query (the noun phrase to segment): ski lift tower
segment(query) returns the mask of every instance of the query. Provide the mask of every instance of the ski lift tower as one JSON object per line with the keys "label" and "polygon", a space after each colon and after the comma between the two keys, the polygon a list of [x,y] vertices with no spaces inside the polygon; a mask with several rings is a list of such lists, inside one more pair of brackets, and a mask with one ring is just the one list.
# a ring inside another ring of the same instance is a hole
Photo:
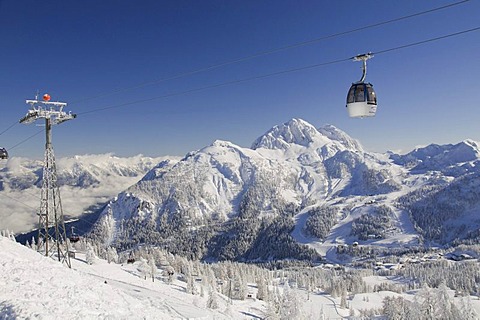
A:
{"label": "ski lift tower", "polygon": [[37,94],[34,100],[25,100],[32,107],[23,118],[18,122],[25,124],[29,124],[41,119],[45,119],[45,130],[46,134],[45,155],[43,170],[43,180],[41,194],[41,201],[39,213],[38,239],[39,251],[44,251],[46,256],[54,257],[57,256],[59,261],[66,264],[71,269],[70,259],[60,195],[57,179],[56,166],[51,138],[52,125],[56,125],[75,118],[75,114],[63,112],[63,109],[68,103],[50,101],[50,96],[46,93],[40,101]]}

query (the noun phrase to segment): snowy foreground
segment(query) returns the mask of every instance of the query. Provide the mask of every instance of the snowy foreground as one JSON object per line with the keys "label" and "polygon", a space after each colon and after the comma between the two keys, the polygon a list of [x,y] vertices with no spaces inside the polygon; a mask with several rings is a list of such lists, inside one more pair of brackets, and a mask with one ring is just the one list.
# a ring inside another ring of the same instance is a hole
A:
{"label": "snowy foreground", "polygon": [[[234,300],[232,305],[227,297],[218,294],[218,308],[213,310],[206,307],[208,296],[185,294],[186,282],[176,281],[169,285],[160,280],[153,282],[140,276],[135,265],[108,264],[105,260],[97,259],[93,265],[88,265],[85,261],[85,255],[77,254],[76,259],[72,259],[72,270],[54,260],[47,258],[28,248],[0,236],[0,282],[2,286],[0,293],[0,319],[32,318],[39,319],[207,319],[263,319],[266,305],[263,301],[250,299],[243,301]],[[316,296],[303,306],[320,314],[322,307],[327,319],[340,318],[330,297]],[[349,310],[338,310],[342,314],[346,314]]]}
{"label": "snowy foreground", "polygon": [[[346,318],[355,319],[351,314],[358,315],[360,310],[381,309],[383,298],[401,296],[411,301],[416,297],[413,292],[401,294],[385,291],[357,294],[347,300],[348,308],[341,308],[342,303],[341,298],[335,298],[320,292],[307,294],[305,290],[288,288],[292,300],[296,305],[290,311],[291,317],[268,317],[268,303],[254,298],[258,292],[255,284],[249,284],[249,293],[253,296],[244,300],[231,300],[218,292],[215,296],[217,306],[215,309],[207,307],[211,298],[207,289],[202,289],[202,283],[197,284],[205,294],[192,295],[186,293],[186,283],[176,278],[170,285],[161,280],[159,271],[154,283],[139,274],[138,262],[131,264],[122,264],[108,263],[104,260],[96,259],[92,265],[87,264],[85,255],[78,252],[72,262],[72,269],[40,254],[5,237],[0,236],[0,282],[2,286],[0,293],[0,319],[166,319],[264,319],[268,318],[289,319],[337,319]],[[386,277],[370,276],[363,279],[371,286],[389,281]],[[472,306],[480,315],[480,302],[478,298],[471,301]],[[279,283],[269,290],[286,292],[286,287]],[[386,319],[378,316],[374,319]],[[453,297],[453,291],[448,294]]]}

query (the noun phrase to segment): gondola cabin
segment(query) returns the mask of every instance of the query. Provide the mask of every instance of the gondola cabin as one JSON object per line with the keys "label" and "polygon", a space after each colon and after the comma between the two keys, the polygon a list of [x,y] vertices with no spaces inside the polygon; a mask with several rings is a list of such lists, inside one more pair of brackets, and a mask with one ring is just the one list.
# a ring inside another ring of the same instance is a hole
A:
{"label": "gondola cabin", "polygon": [[79,241],[80,240],[80,236],[76,233],[75,232],[75,228],[73,225],[71,228],[71,233],[69,239],[71,243],[75,243]]}
{"label": "gondola cabin", "polygon": [[69,238],[69,239],[71,243],[75,243],[79,241],[80,240],[80,236],[76,235],[77,234],[72,234]]}
{"label": "gondola cabin", "polygon": [[8,153],[6,149],[4,148],[0,148],[0,159],[8,159]]}
{"label": "gondola cabin", "polygon": [[131,251],[127,260],[127,264],[132,264],[136,261],[135,258],[135,257],[132,251]]}
{"label": "gondola cabin", "polygon": [[372,84],[365,82],[367,67],[366,61],[374,56],[370,53],[365,53],[352,58],[355,61],[362,61],[363,67],[363,71],[361,79],[359,81],[352,84],[347,94],[347,98],[346,105],[349,116],[355,118],[374,117],[377,109],[377,98]]}
{"label": "gondola cabin", "polygon": [[366,83],[360,82],[362,83],[354,83],[350,88],[347,95],[347,103],[346,105],[349,116],[353,118],[358,118],[371,117],[375,116],[377,108],[377,99],[372,84]]}

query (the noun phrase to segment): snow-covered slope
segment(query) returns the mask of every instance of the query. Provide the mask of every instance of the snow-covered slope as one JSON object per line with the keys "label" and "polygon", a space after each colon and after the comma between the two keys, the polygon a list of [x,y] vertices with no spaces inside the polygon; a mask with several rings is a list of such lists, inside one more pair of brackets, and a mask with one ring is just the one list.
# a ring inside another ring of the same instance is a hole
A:
{"label": "snow-covered slope", "polygon": [[[244,303],[237,306],[238,310],[231,308],[231,314],[224,312],[228,301],[225,297],[217,303],[223,308],[216,310],[205,308],[207,298],[185,293],[183,288],[175,282],[171,286],[159,281],[155,282],[147,281],[137,275],[136,267],[120,265],[97,259],[94,265],[88,265],[85,261],[85,255],[80,253],[76,259],[71,259],[72,269],[8,239],[0,235],[0,282],[2,286],[0,293],[0,319],[165,319],[243,319],[244,313],[251,308],[259,308],[263,305],[259,302]],[[255,309],[262,315],[261,310]]]}
{"label": "snow-covered slope", "polygon": [[152,316],[158,312],[158,319],[170,319],[168,313],[151,305],[146,305],[134,297],[125,293],[110,285],[106,285],[102,279],[77,271],[66,268],[61,264],[34,251],[13,242],[4,237],[0,237],[0,252],[2,289],[0,295],[2,319],[31,318],[43,318],[48,319],[61,318],[65,319],[110,318],[134,318],[139,314],[148,314]]}
{"label": "snow-covered slope", "polygon": [[[126,158],[117,157],[111,154],[102,155],[88,155],[57,159],[57,172],[64,212],[68,219],[81,215],[90,207],[107,201],[121,191],[140,180],[152,167],[165,158],[153,158],[141,156]],[[42,184],[42,162],[17,157],[13,157],[6,161],[4,167],[0,169],[0,196],[2,204],[0,208],[0,218],[2,222],[2,228],[17,232],[24,232],[32,229],[37,221],[37,212],[40,202],[40,192]]]}
{"label": "snow-covered slope", "polygon": [[[72,269],[0,235],[0,319],[206,319],[338,319],[364,315],[367,310],[378,318],[390,314],[384,308],[388,297],[396,297],[401,307],[396,309],[399,316],[407,314],[413,319],[423,319],[422,315],[431,315],[433,309],[439,319],[476,319],[480,308],[480,301],[474,296],[468,297],[468,292],[475,289],[474,280],[479,268],[474,264],[442,260],[442,275],[433,274],[439,267],[416,265],[417,281],[425,281],[424,277],[436,279],[441,278],[454,283],[458,290],[448,289],[444,282],[436,289],[408,290],[411,277],[372,275],[372,270],[329,270],[328,265],[323,268],[296,268],[272,271],[251,265],[230,263],[216,264],[203,264],[168,255],[155,248],[145,248],[142,255],[148,253],[148,261],[138,257],[133,264],[125,263],[119,264],[94,257],[79,249],[71,260]],[[468,291],[461,296],[456,295],[466,285],[470,284]],[[465,273],[465,281],[457,281],[460,273]],[[348,298],[340,293],[348,287]],[[427,296],[433,303],[421,303]],[[167,275],[162,272],[167,269],[175,272]],[[410,312],[402,312],[406,307]]]}

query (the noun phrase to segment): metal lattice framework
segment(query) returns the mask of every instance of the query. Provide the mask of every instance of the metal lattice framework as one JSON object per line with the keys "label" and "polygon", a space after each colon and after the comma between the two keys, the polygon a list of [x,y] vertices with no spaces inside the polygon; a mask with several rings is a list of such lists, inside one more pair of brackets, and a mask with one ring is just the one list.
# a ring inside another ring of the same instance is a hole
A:
{"label": "metal lattice framework", "polygon": [[71,268],[69,249],[66,233],[63,212],[57,178],[55,159],[51,140],[52,136],[52,125],[58,124],[75,118],[76,115],[64,112],[63,109],[67,104],[63,102],[50,102],[50,96],[45,94],[43,100],[39,100],[38,96],[33,100],[26,100],[26,104],[30,104],[31,108],[27,113],[20,121],[20,123],[29,124],[41,119],[45,119],[45,130],[46,134],[45,155],[43,171],[43,178],[40,209],[38,213],[39,219],[38,232],[38,250],[44,252],[46,256],[57,257],[60,262],[65,263]]}

